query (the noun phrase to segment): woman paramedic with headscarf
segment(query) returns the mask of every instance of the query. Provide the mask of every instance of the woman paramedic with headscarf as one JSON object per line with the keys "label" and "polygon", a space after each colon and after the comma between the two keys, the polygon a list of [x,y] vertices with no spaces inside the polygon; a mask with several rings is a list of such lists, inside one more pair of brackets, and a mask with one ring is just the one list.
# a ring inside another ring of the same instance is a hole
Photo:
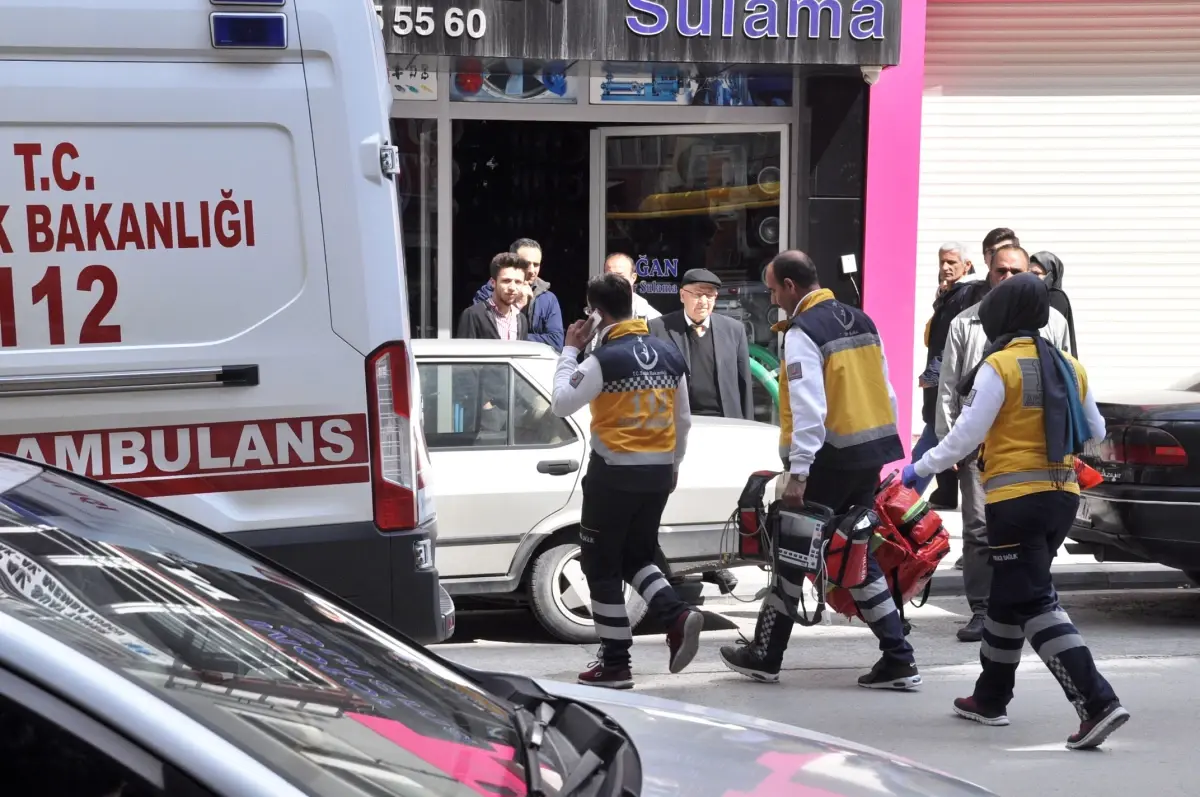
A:
{"label": "woman paramedic with headscarf", "polygon": [[1049,288],[1033,274],[1021,274],[995,287],[981,303],[978,315],[990,343],[980,364],[966,374],[957,389],[964,398],[961,416],[941,443],[903,471],[905,485],[951,467],[982,443],[980,469],[986,500],[985,511],[993,577],[980,651],[982,668],[972,696],[953,701],[956,715],[989,726],[1009,725],[1005,709],[1013,696],[1016,671],[1026,639],[1059,682],[1081,719],[1080,729],[1066,740],[1068,749],[1095,748],[1130,718],[1108,681],[1098,672],[1091,652],[1060,604],[1051,579],[1051,563],[1073,522],[1080,499],[1074,461],[1087,441],[1103,439],[1106,427],[1088,387],[1086,371],[1080,363],[1044,340],[1038,331],[1049,322]]}

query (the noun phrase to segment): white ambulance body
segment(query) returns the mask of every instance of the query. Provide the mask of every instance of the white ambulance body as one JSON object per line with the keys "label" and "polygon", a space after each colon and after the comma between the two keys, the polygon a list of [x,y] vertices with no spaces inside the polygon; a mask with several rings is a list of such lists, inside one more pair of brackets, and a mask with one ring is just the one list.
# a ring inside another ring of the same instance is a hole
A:
{"label": "white ambulance body", "polygon": [[46,461],[118,486],[246,543],[424,642],[446,637],[454,611],[441,590],[433,560],[435,531],[409,326],[388,114],[391,100],[378,18],[370,0],[263,0],[232,5],[218,0],[0,0],[0,451]]}

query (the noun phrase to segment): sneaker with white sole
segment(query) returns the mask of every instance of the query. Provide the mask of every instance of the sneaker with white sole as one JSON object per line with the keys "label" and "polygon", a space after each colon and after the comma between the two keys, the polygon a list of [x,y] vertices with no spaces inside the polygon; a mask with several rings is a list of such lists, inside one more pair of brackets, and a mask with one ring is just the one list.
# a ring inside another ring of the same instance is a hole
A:
{"label": "sneaker with white sole", "polygon": [[1087,749],[1098,747],[1115,731],[1127,722],[1130,718],[1130,714],[1118,701],[1114,700],[1106,706],[1103,710],[1081,724],[1080,729],[1069,737],[1067,741],[1067,748],[1072,750]]}
{"label": "sneaker with white sole", "polygon": [[578,675],[577,681],[581,684],[612,689],[632,689],[634,684],[630,667],[622,668],[605,666],[601,661],[591,662],[588,669]]}
{"label": "sneaker with white sole", "polygon": [[900,691],[910,691],[915,690],[923,683],[915,663],[904,662],[884,657],[875,664],[871,671],[858,679],[858,685],[864,688],[873,689],[886,689]]}
{"label": "sneaker with white sole", "polygon": [[698,651],[699,645],[699,638],[704,626],[704,618],[701,612],[693,610],[686,610],[676,621],[668,632],[667,637],[667,642],[669,650],[669,671],[674,674],[679,673],[690,664]]}
{"label": "sneaker with white sole", "polygon": [[1009,720],[1004,709],[997,709],[983,706],[972,697],[954,699],[953,707],[954,713],[960,717],[986,726],[999,727],[1010,725]]}
{"label": "sneaker with white sole", "polygon": [[726,667],[735,672],[762,683],[778,683],[780,668],[770,666],[760,657],[753,652],[748,644],[738,646],[725,646],[720,649],[720,656]]}

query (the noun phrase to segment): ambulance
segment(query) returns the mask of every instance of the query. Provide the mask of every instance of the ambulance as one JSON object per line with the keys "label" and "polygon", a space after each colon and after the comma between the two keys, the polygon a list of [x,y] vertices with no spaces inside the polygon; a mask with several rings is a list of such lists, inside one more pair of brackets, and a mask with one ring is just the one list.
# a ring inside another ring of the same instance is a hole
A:
{"label": "ambulance", "polygon": [[435,568],[436,523],[410,332],[396,188],[398,153],[389,141],[390,90],[377,12],[366,0],[0,0],[0,451],[63,467],[142,497],[259,551],[421,642],[441,641],[453,631],[454,610]]}

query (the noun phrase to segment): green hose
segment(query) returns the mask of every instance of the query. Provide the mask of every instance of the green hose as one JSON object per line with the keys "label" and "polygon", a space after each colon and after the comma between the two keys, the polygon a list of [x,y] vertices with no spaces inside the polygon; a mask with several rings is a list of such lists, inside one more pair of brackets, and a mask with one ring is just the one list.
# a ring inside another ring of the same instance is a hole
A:
{"label": "green hose", "polygon": [[764,347],[757,344],[749,344],[749,355],[752,361],[755,361],[765,366],[768,371],[776,371],[779,366],[779,361],[777,357]]}
{"label": "green hose", "polygon": [[752,358],[750,362],[750,368],[752,376],[755,379],[765,388],[771,397],[773,403],[777,409],[779,404],[778,391],[778,383],[773,371],[768,368],[756,359]]}

